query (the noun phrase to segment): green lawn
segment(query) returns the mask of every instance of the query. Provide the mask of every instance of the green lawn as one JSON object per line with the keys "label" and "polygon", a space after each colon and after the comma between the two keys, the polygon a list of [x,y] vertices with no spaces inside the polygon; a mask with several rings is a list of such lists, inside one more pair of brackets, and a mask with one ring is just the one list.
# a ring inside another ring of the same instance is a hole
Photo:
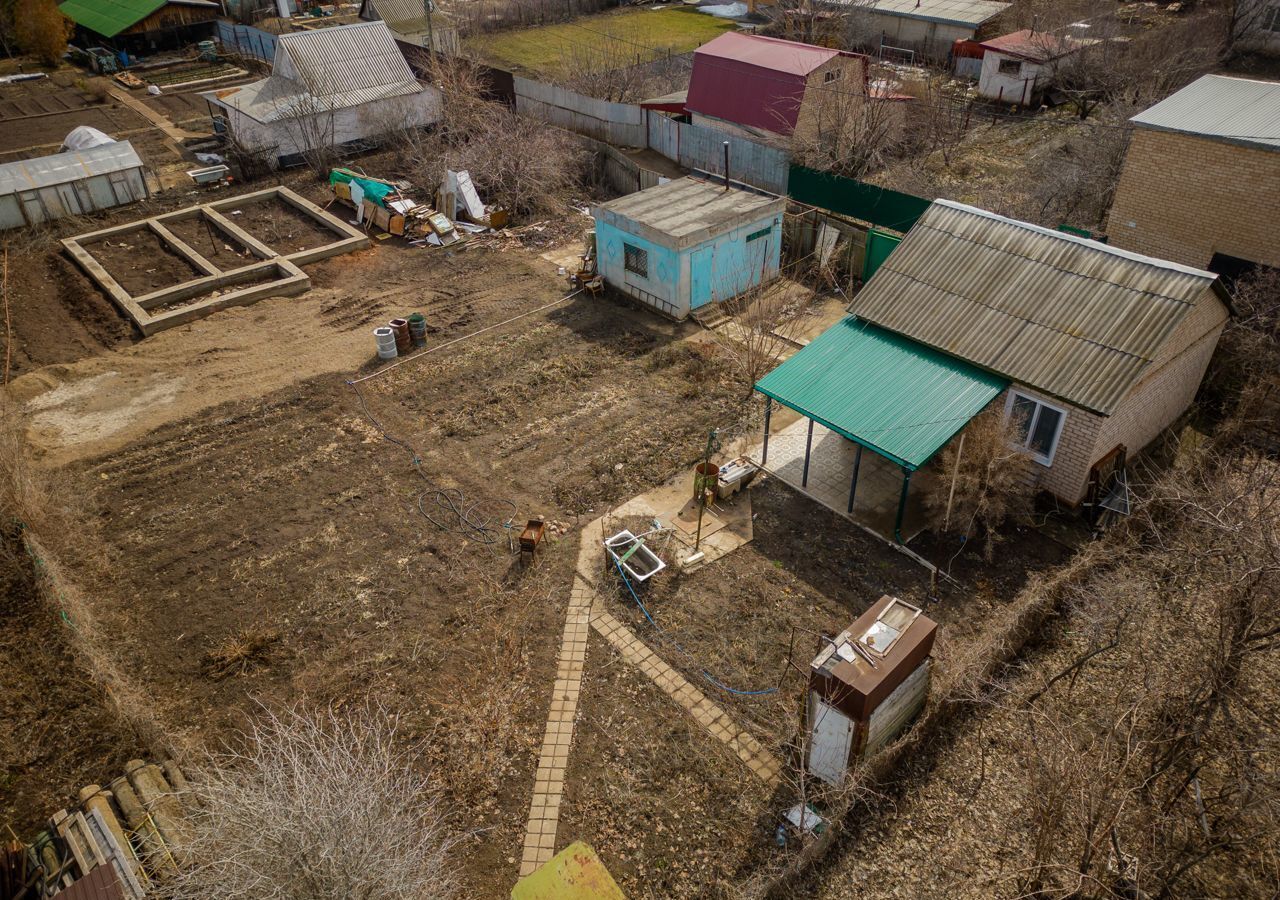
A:
{"label": "green lawn", "polygon": [[611,69],[652,60],[667,54],[686,53],[726,31],[735,29],[733,22],[683,8],[668,8],[663,10],[637,9],[605,13],[579,18],[573,22],[484,35],[469,40],[466,45],[471,52],[492,65],[526,74],[560,76],[573,71]]}

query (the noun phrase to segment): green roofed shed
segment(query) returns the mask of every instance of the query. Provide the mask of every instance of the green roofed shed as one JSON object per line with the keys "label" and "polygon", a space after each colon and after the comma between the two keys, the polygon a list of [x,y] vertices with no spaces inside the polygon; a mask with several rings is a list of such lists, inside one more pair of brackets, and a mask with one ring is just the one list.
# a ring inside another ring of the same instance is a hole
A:
{"label": "green roofed shed", "polygon": [[113,37],[147,17],[165,5],[166,0],[67,0],[59,5],[59,10],[77,24],[88,30],[107,37]]}
{"label": "green roofed shed", "polygon": [[1010,384],[1003,378],[900,335],[848,315],[755,384],[759,392],[913,471],[926,463],[949,439]]}

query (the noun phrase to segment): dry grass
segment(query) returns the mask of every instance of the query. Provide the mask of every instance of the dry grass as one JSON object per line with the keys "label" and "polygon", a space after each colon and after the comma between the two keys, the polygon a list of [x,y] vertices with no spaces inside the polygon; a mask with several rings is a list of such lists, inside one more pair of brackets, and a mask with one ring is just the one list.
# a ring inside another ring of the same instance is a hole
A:
{"label": "dry grass", "polygon": [[240,629],[227,637],[207,653],[204,662],[205,668],[212,678],[218,679],[237,674],[242,674],[259,665],[265,664],[269,649],[280,640],[281,635],[278,629],[262,624],[254,624]]}

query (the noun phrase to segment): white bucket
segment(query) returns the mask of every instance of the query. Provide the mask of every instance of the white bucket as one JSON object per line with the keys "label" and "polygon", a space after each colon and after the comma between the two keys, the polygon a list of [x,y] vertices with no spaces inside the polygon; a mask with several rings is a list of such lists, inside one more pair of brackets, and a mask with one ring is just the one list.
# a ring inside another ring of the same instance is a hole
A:
{"label": "white bucket", "polygon": [[382,326],[374,329],[374,333],[377,349],[378,358],[385,360],[397,358],[397,352],[394,332],[390,327]]}

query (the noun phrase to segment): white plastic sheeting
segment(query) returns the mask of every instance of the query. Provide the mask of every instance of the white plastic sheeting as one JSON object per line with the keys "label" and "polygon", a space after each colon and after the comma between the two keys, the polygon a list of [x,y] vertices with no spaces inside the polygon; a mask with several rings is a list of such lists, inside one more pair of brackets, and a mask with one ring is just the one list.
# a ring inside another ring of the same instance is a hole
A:
{"label": "white plastic sheeting", "polygon": [[65,138],[59,152],[88,150],[97,147],[115,143],[115,139],[101,131],[89,126],[77,126]]}

